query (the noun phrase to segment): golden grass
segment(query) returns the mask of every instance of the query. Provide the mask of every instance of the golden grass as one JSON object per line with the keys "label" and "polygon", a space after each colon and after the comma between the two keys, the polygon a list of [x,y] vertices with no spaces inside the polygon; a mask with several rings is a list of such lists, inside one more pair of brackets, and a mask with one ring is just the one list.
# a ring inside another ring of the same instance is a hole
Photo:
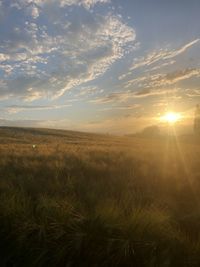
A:
{"label": "golden grass", "polygon": [[0,252],[0,266],[82,266],[131,266],[142,267],[167,266],[171,267],[182,266],[200,267],[200,206],[199,202],[200,190],[200,140],[196,138],[162,138],[158,139],[133,137],[118,137],[63,131],[32,129],[18,129],[6,128],[0,130]]}

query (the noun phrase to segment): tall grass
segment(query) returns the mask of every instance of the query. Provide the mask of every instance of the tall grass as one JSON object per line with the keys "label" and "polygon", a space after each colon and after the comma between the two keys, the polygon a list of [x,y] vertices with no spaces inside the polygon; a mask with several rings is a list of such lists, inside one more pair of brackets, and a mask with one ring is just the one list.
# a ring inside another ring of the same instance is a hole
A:
{"label": "tall grass", "polygon": [[91,140],[86,135],[84,143],[78,142],[79,138],[74,138],[74,143],[68,143],[65,136],[58,139],[50,136],[36,137],[32,141],[39,141],[41,137],[43,141],[32,150],[32,144],[27,137],[26,143],[13,142],[5,142],[0,147],[0,266],[38,266],[56,266],[60,267],[69,266],[93,267],[98,266],[174,267],[178,266],[191,267],[200,266],[200,204],[199,200],[200,192],[200,153],[198,141],[187,143],[186,141],[178,143],[174,141],[102,137],[96,137]]}

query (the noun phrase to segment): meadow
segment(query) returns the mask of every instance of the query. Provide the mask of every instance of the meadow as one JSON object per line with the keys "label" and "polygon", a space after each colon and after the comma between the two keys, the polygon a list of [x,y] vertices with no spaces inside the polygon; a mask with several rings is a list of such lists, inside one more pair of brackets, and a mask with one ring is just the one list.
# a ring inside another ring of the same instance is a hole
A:
{"label": "meadow", "polygon": [[89,134],[70,131],[14,128],[0,128],[0,266],[5,267],[97,267],[101,266],[168,267],[200,267],[200,138],[192,136],[188,137],[180,137],[152,138],[135,136],[117,137],[106,135]]}

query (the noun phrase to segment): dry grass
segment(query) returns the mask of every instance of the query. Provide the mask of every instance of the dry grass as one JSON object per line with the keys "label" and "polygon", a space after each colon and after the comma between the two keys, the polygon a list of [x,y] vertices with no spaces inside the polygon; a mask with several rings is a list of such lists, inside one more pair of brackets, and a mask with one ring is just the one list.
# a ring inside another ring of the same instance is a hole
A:
{"label": "dry grass", "polygon": [[[169,267],[184,266],[194,267],[200,266],[200,204],[199,200],[200,192],[200,140],[188,138],[176,140],[172,139],[150,139],[96,135],[65,131],[22,129],[6,129],[0,129],[0,249],[1,266],[56,266],[60,267],[69,266],[130,266],[143,267],[165,266]],[[31,147],[36,143],[36,148]]]}

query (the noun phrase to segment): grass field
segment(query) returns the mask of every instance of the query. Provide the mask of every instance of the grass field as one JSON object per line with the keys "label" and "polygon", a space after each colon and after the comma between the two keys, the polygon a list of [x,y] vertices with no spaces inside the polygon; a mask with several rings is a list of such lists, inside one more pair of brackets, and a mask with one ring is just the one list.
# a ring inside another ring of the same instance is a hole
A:
{"label": "grass field", "polygon": [[21,267],[37,266],[62,267],[132,266],[137,267],[200,267],[200,139],[192,137],[178,138],[165,138],[117,137],[57,130],[26,129],[14,128],[0,128],[0,260],[0,266]]}

